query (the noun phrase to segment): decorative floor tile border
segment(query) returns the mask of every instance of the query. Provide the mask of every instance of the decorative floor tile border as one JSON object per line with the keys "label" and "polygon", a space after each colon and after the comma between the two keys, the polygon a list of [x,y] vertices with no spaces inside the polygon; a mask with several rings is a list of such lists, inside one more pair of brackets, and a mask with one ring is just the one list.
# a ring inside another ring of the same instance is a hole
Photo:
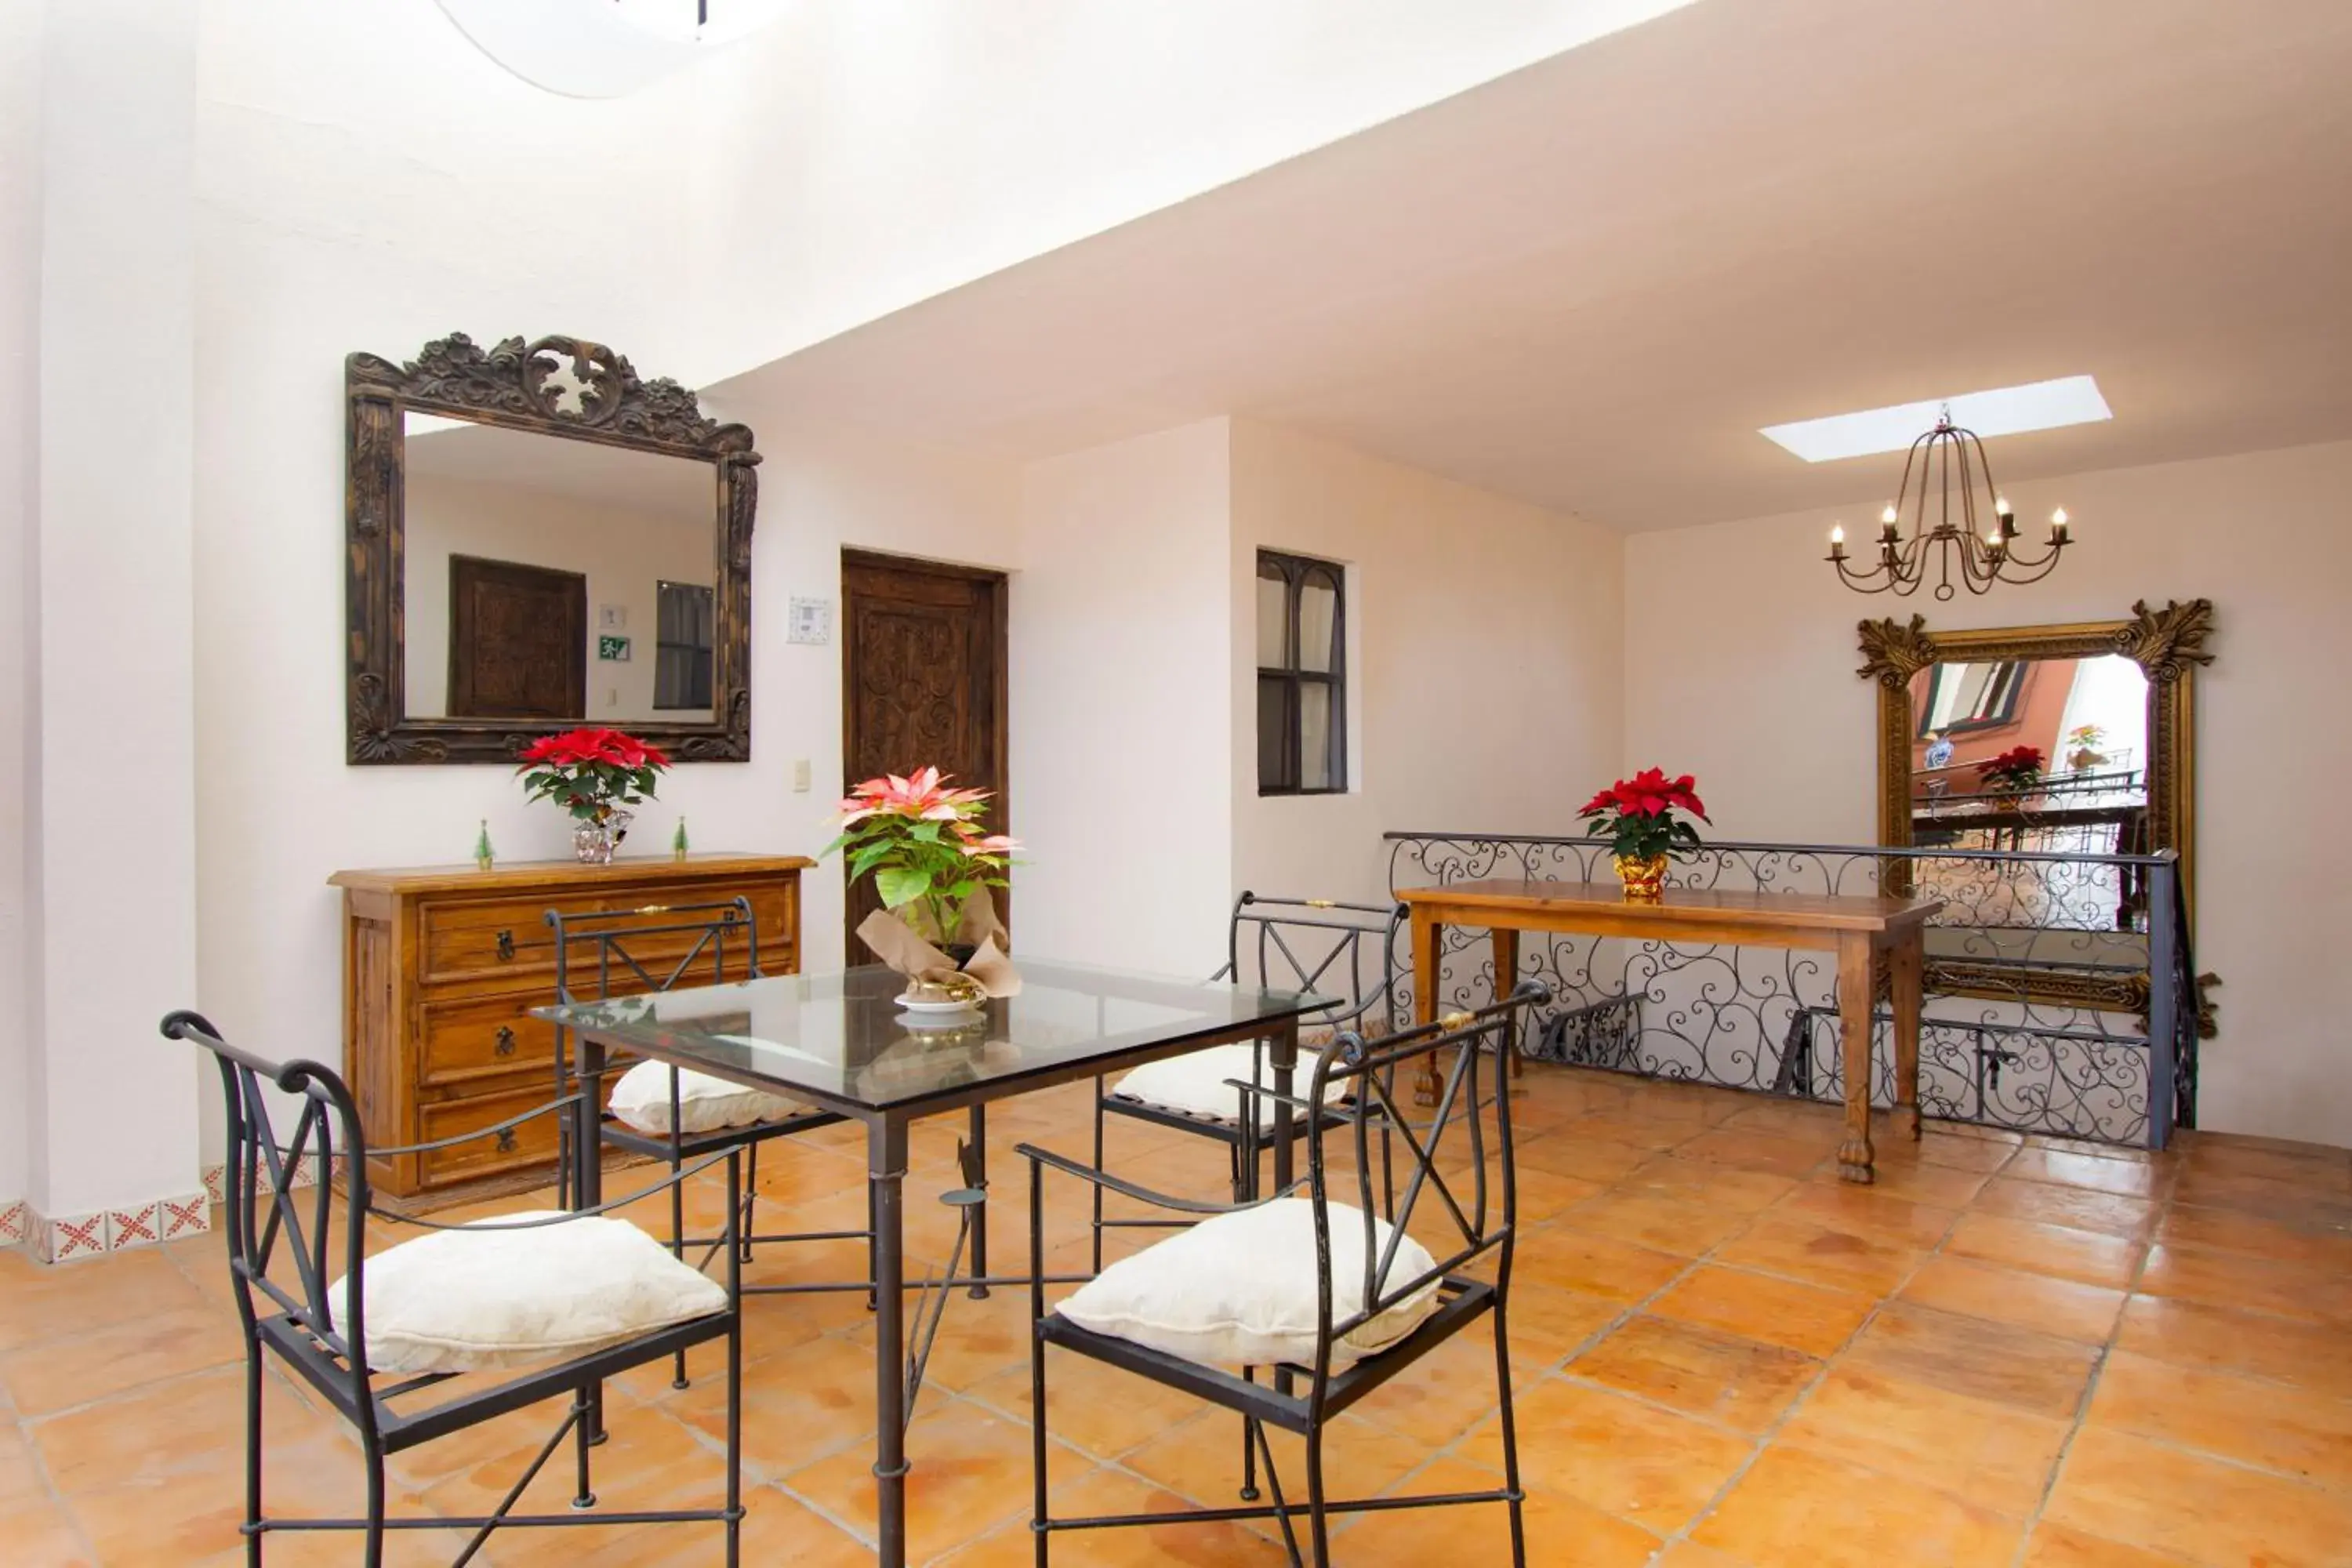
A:
{"label": "decorative floor tile border", "polygon": [[[203,1190],[130,1207],[69,1216],[44,1216],[25,1201],[0,1202],[0,1247],[26,1245],[41,1262],[55,1263],[158,1243],[212,1230],[214,1207],[226,1200],[226,1170],[225,1164],[208,1164],[202,1169]],[[303,1187],[315,1184],[315,1163],[306,1155],[296,1162],[292,1184]]]}
{"label": "decorative floor tile border", "polygon": [[27,1247],[39,1262],[53,1264],[142,1247],[212,1230],[214,1205],[207,1193],[200,1191],[138,1205],[77,1215],[47,1216],[21,1202],[0,1205],[0,1245],[22,1244]]}

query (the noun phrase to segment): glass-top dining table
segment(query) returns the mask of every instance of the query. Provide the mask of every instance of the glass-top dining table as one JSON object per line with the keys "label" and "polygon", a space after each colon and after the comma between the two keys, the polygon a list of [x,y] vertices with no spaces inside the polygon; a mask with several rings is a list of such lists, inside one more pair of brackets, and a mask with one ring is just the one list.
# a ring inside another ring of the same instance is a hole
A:
{"label": "glass-top dining table", "polygon": [[[578,1074],[598,1099],[610,1052],[620,1050],[801,1100],[866,1125],[874,1242],[877,1401],[877,1563],[899,1568],[907,1562],[905,1426],[912,1391],[907,1373],[903,1196],[911,1122],[950,1111],[967,1111],[979,1189],[971,1206],[971,1277],[955,1280],[982,1294],[992,1281],[987,1268],[985,1108],[989,1103],[1219,1044],[1265,1040],[1270,1089],[1289,1094],[1300,1017],[1332,1006],[1326,996],[1023,960],[1021,993],[961,1015],[920,1016],[898,1005],[907,978],[878,964],[824,974],[790,974],[539,1009],[534,1014],[573,1037]],[[583,1207],[602,1202],[602,1164],[596,1139],[578,1139],[575,1190]],[[1276,1189],[1292,1181],[1291,1110],[1276,1099],[1271,1143]]]}

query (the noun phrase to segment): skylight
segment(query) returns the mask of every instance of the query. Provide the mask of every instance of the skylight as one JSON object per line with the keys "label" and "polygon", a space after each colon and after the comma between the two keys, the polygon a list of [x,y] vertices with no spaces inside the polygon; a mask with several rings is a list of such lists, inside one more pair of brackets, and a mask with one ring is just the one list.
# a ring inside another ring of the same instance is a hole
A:
{"label": "skylight", "polygon": [[2078,375],[1764,427],[1759,433],[1810,463],[1905,450],[1948,412],[1951,422],[1985,437],[2061,427],[2108,419],[2113,416],[2092,375]]}

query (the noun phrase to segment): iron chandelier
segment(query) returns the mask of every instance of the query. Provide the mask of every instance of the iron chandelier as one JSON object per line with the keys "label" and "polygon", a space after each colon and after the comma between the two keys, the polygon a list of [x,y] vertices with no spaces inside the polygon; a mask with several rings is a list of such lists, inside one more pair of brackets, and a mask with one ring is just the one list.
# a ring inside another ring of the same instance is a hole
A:
{"label": "iron chandelier", "polygon": [[[2026,584],[2047,576],[2072,539],[2064,508],[2053,511],[2045,549],[2036,555],[2021,553],[2013,511],[1996,489],[1979,437],[1952,423],[1948,406],[1934,428],[1910,445],[1897,497],[1882,513],[1874,565],[1860,570],[1847,556],[1843,525],[1832,529],[1829,560],[1847,585],[1860,592],[1910,596],[1935,575],[1934,598],[1949,601],[1961,585],[1980,595],[1998,583]],[[1931,526],[1927,516],[1931,489],[1937,489],[1937,516]],[[1900,531],[1906,509],[1913,527],[1908,539]]]}

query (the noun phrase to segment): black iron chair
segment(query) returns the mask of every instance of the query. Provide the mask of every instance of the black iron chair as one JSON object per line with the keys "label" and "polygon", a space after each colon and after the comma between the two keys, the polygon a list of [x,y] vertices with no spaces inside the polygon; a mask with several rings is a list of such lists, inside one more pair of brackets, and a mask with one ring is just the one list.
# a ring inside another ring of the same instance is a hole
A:
{"label": "black iron chair", "polygon": [[[1305,1515],[1312,1563],[1328,1565],[1332,1514],[1499,1501],[1508,1508],[1514,1566],[1526,1563],[1507,1324],[1516,1219],[1515,1157],[1506,1073],[1528,1011],[1549,993],[1530,980],[1502,1002],[1374,1040],[1344,1031],[1318,1058],[1305,1093],[1287,1096],[1235,1080],[1249,1095],[1286,1104],[1306,1124],[1312,1247],[1260,1247],[1230,1266],[1290,1273],[1302,1292],[1309,1270],[1315,1304],[1311,1356],[1233,1374],[1208,1360],[1078,1323],[1085,1290],[1048,1314],[1042,1277],[1031,1286],[1034,1562],[1045,1568],[1056,1532],[1171,1522],[1275,1519],[1294,1568],[1306,1563],[1293,1519]],[[1180,1512],[1055,1519],[1048,1512],[1046,1462],[1049,1423],[1045,1351],[1053,1345],[1236,1411],[1273,1495],[1269,1504]],[[1505,1484],[1497,1490],[1335,1500],[1326,1494],[1322,1447],[1328,1423],[1484,1316],[1492,1315]],[[1222,1205],[1160,1194],[1025,1143],[1018,1151],[1029,1162],[1032,1257],[1042,1249],[1044,1173],[1048,1167],[1168,1212],[1200,1216],[1193,1236],[1283,1200],[1297,1184],[1260,1202]],[[1304,1438],[1307,1500],[1287,1501],[1264,1429],[1269,1425]],[[1373,1136],[1390,1131],[1407,1151],[1402,1193],[1375,1193]],[[1437,1107],[1419,1112],[1393,1093],[1399,1077],[1428,1064],[1444,1074]],[[1426,1203],[1444,1238],[1427,1265],[1404,1265],[1402,1242]],[[1361,1258],[1361,1276],[1335,1278],[1334,1236]],[[1113,1269],[1150,1268],[1150,1247]],[[1328,1145],[1341,1138],[1345,1158],[1335,1166]],[[1345,1090],[1339,1111],[1326,1093],[1337,1083]]]}
{"label": "black iron chair", "polygon": [[[576,1214],[524,1215],[454,1226],[388,1214],[370,1204],[367,1159],[488,1139],[542,1115],[577,1116],[583,1103],[573,1096],[457,1138],[402,1149],[366,1145],[352,1096],[335,1072],[313,1061],[268,1062],[229,1045],[201,1015],[179,1011],[164,1018],[161,1032],[210,1051],[220,1070],[226,1108],[228,1163],[224,1210],[226,1249],[247,1351],[246,1542],[249,1568],[262,1568],[266,1538],[278,1531],[362,1531],[363,1568],[381,1568],[385,1533],[396,1530],[472,1530],[454,1564],[462,1568],[498,1528],[723,1522],[726,1564],[740,1562],[740,1270],[729,1268],[719,1307],[579,1350],[568,1344],[491,1386],[427,1403],[416,1397],[453,1378],[509,1363],[530,1347],[509,1345],[483,1366],[388,1377],[353,1347],[394,1360],[369,1333],[369,1273],[394,1269],[399,1247],[370,1258],[367,1226],[371,1218],[462,1239],[463,1259],[447,1272],[480,1271],[515,1237],[582,1223],[625,1227],[627,1222],[595,1217],[719,1163],[734,1166],[733,1152],[674,1173],[654,1187]],[[722,1337],[727,1345],[726,1500],[723,1508],[595,1511],[589,1456],[598,1435],[595,1391],[604,1378]],[[366,1510],[361,1518],[269,1518],[263,1513],[262,1420],[264,1351],[274,1354],[356,1429],[366,1470]],[[490,1515],[466,1518],[386,1516],[385,1459],[391,1455],[566,1393],[572,1395],[562,1422]],[[569,1436],[575,1446],[576,1486],[570,1514],[514,1514],[514,1504]],[[641,1237],[654,1270],[669,1269],[708,1293],[711,1287],[633,1228],[610,1235]],[[297,1099],[291,1132],[281,1141],[265,1085]],[[549,1300],[580,1289],[572,1279],[549,1279]],[[307,1195],[294,1183],[306,1171],[318,1178]],[[339,1247],[343,1276],[331,1282],[328,1272]],[[291,1283],[271,1274],[280,1262],[291,1268]]]}
{"label": "black iron chair", "polygon": [[[869,1252],[866,1276],[855,1281],[753,1283],[740,1287],[746,1295],[863,1291],[872,1298],[872,1226],[861,1230],[759,1234],[754,1226],[760,1144],[842,1122],[845,1118],[664,1064],[644,1061],[624,1070],[612,1096],[620,1102],[624,1087],[653,1087],[656,1092],[631,1097],[638,1109],[625,1116],[607,1106],[604,1084],[583,1085],[573,1068],[568,1030],[556,1030],[555,1071],[559,1096],[581,1092],[600,1109],[594,1123],[599,1144],[664,1161],[674,1172],[719,1152],[743,1152],[743,1184],[730,1188],[730,1235],[740,1262],[751,1262],[756,1244],[864,1240]],[[716,984],[759,976],[757,926],[748,898],[719,902],[572,914],[551,909],[544,917],[555,934],[557,1000],[565,1005],[593,1003],[625,1005],[630,996],[667,992],[684,984]],[[690,1089],[714,1086],[757,1115],[757,1120],[698,1130],[685,1126]],[[721,1238],[687,1234],[683,1192],[671,1185],[671,1250],[683,1259],[691,1249],[702,1250],[697,1266],[707,1268]],[[567,1141],[559,1154],[559,1203],[569,1205],[577,1173],[575,1150]],[[675,1386],[688,1386],[683,1355],[676,1367]]]}
{"label": "black iron chair", "polygon": [[[1245,890],[1238,898],[1229,923],[1227,963],[1210,978],[1241,984],[1246,933],[1254,942],[1255,974],[1265,986],[1332,994],[1330,1005],[1301,1016],[1300,1081],[1313,1063],[1307,1052],[1343,1030],[1385,1034],[1398,1026],[1397,949],[1409,913],[1405,906],[1268,898]],[[1234,1201],[1243,1203],[1255,1190],[1260,1153],[1270,1135],[1261,1103],[1223,1080],[1238,1066],[1254,1087],[1265,1085],[1265,1049],[1260,1047],[1219,1047],[1127,1076],[1115,1085],[1096,1079],[1093,1155],[1096,1169],[1106,1168],[1107,1115],[1119,1115],[1226,1144]],[[1105,1218],[1103,1188],[1097,1188],[1092,1202],[1092,1268],[1103,1268],[1103,1232],[1139,1223]],[[1202,1079],[1198,1089],[1145,1098],[1130,1087],[1173,1071]],[[1311,1118],[1301,1117],[1293,1125],[1293,1137],[1305,1137]]]}

